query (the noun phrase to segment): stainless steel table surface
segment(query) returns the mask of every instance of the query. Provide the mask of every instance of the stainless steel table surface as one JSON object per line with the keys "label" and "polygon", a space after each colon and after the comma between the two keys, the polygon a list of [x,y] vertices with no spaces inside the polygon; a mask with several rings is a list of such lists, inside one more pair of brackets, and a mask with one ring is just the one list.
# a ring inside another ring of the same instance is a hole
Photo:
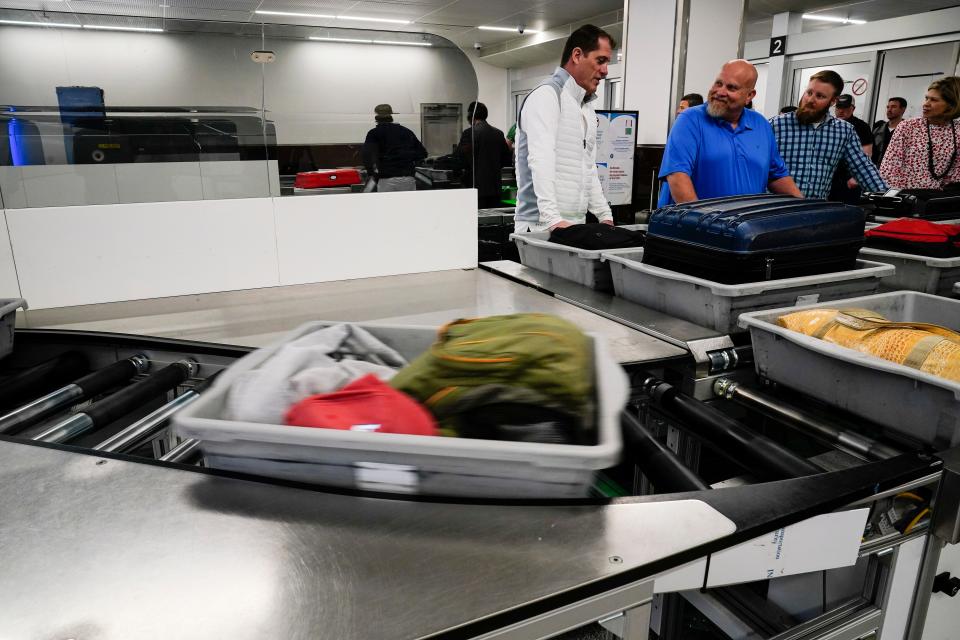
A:
{"label": "stainless steel table surface", "polygon": [[312,320],[374,321],[386,323],[440,325],[458,318],[525,312],[551,313],[566,318],[586,330],[604,335],[614,357],[621,363],[645,362],[686,356],[684,348],[671,344],[519,283],[480,269],[444,271],[252,290],[43,310],[29,310],[18,319],[18,326],[117,332],[254,346],[268,344],[295,327]]}
{"label": "stainless steel table surface", "polygon": [[331,494],[0,441],[0,638],[57,640],[202,639],[397,639],[423,637],[669,556],[733,533],[735,524],[708,505],[696,500],[585,506],[518,506],[418,502]]}

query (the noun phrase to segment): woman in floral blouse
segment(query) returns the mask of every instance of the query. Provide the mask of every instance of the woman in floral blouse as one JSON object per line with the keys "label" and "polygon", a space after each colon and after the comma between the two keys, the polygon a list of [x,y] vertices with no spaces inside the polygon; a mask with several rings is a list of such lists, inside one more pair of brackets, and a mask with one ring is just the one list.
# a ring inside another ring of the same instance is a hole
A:
{"label": "woman in floral blouse", "polygon": [[903,121],[896,127],[880,168],[880,174],[891,188],[910,189],[944,189],[947,185],[960,184],[960,105],[960,77],[950,76],[933,82],[928,88],[923,104],[923,117]]}

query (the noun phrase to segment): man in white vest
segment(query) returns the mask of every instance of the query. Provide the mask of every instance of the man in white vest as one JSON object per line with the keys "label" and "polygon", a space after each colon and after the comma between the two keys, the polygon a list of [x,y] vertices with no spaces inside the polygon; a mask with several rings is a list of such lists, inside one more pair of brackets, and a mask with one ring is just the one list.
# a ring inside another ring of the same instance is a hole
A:
{"label": "man in white vest", "polygon": [[598,85],[607,75],[615,41],[609,34],[594,25],[585,25],[573,32],[565,44],[560,65],[548,80],[536,88],[526,97],[518,117],[516,136],[516,170],[518,187],[515,227],[516,232],[543,231],[583,223],[587,212],[593,213],[601,222],[613,225],[612,211],[602,191],[597,172],[595,153],[597,120],[593,105]]}

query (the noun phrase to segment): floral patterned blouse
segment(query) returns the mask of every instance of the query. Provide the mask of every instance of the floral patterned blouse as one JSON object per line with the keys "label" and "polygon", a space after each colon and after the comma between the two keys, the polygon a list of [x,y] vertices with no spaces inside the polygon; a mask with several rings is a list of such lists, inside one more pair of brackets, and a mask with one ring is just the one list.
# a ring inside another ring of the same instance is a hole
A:
{"label": "floral patterned blouse", "polygon": [[955,148],[957,149],[952,165],[943,178],[934,178],[929,168],[927,133],[927,123],[923,117],[902,121],[895,129],[880,167],[880,174],[891,188],[930,189],[943,189],[945,185],[960,182],[960,118],[944,125],[930,125],[930,138],[932,142],[934,171],[938,176],[946,171]]}

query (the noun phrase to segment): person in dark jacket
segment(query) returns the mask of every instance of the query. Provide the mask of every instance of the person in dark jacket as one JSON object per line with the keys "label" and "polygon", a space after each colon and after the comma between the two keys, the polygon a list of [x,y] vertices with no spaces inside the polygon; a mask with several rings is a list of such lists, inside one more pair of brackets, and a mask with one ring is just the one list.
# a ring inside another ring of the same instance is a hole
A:
{"label": "person in dark jacket", "polygon": [[426,158],[427,152],[423,145],[413,132],[404,126],[394,123],[392,107],[388,104],[380,104],[375,107],[376,127],[369,131],[362,148],[362,158],[368,174],[377,177],[377,192],[398,191],[412,191],[416,189],[414,171],[416,163]]}
{"label": "person in dark jacket", "polygon": [[478,209],[500,207],[501,195],[501,168],[511,164],[512,154],[502,131],[487,123],[488,110],[483,103],[473,102],[468,106],[467,117],[472,126],[463,131],[458,147],[458,152],[464,163],[463,185],[468,188],[475,186],[478,192]]}

